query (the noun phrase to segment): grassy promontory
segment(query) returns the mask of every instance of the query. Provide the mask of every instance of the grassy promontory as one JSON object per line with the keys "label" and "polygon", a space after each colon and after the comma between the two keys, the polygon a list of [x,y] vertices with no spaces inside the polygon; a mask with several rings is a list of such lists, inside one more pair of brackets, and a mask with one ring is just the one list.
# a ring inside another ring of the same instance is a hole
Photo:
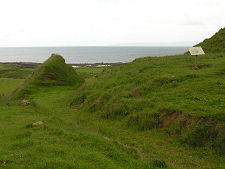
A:
{"label": "grassy promontory", "polygon": [[215,35],[208,39],[206,39],[202,42],[195,46],[202,46],[206,53],[225,53],[225,28],[221,29],[215,34]]}

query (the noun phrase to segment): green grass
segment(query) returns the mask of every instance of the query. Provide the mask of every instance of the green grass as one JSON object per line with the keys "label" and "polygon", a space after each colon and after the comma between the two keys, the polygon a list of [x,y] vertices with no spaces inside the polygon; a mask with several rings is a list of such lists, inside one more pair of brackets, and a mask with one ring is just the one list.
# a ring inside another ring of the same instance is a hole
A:
{"label": "green grass", "polygon": [[225,129],[225,85],[225,55],[217,54],[209,54],[199,58],[199,70],[192,70],[194,63],[194,57],[187,55],[173,56],[161,58],[147,58],[137,59],[131,63],[118,67],[106,70],[102,75],[94,79],[89,79],[83,87],[74,93],[73,105],[81,112],[88,112],[96,114],[101,118],[110,120],[117,121],[122,125],[141,131],[157,128],[172,136],[179,136],[181,144],[187,144],[196,147],[202,147],[207,146],[223,154],[225,149],[224,144],[225,139],[224,135]]}
{"label": "green grass", "polygon": [[24,81],[23,79],[19,79],[5,78],[0,78],[0,96],[1,96],[5,95],[4,96],[11,93],[14,89],[15,91],[15,88],[21,86]]}
{"label": "green grass", "polygon": [[[84,127],[74,118],[77,116],[75,112],[66,106],[65,99],[71,92],[73,88],[63,87],[52,87],[51,90],[45,88],[39,89],[41,90],[38,94],[32,95],[33,99],[31,101],[33,106],[23,107],[16,105],[12,105],[4,106],[0,108],[1,115],[0,120],[1,121],[0,128],[1,134],[0,138],[1,142],[0,147],[0,164],[1,168],[94,168],[138,168],[155,168],[155,166],[165,165],[163,161],[157,159],[147,160],[141,160],[135,149],[118,142],[105,137],[100,133]],[[41,126],[31,127],[32,122],[41,121],[45,123]]]}
{"label": "green grass", "polygon": [[[156,111],[167,109],[170,110],[180,110],[194,116],[205,116],[222,118],[219,116],[224,114],[224,108],[225,102],[224,98],[225,94],[224,85],[225,70],[224,66],[225,62],[225,55],[208,55],[199,57],[199,70],[191,70],[194,65],[194,57],[187,55],[182,55],[180,56],[176,56],[160,58],[150,58],[138,59],[131,63],[122,66],[107,70],[100,76],[87,82],[74,100],[74,104],[76,104],[76,98],[79,104],[79,97],[85,97],[88,101],[88,105],[90,109],[98,109],[106,113],[105,116],[113,116],[116,114],[120,115],[120,112],[114,111],[112,105],[117,102],[123,104],[124,107],[116,106],[121,108],[122,117],[134,113],[132,112],[143,111],[146,107]],[[122,111],[123,108],[127,110]]]}
{"label": "green grass", "polygon": [[19,68],[12,64],[0,64],[0,98],[9,94],[24,83],[25,78],[26,78],[30,75],[33,70],[34,69],[26,68]]}
{"label": "green grass", "polygon": [[7,78],[20,79],[24,79],[29,75],[30,75],[33,70],[34,69],[28,68],[19,68],[12,64],[0,64],[0,78]]}
{"label": "green grass", "polygon": [[[134,168],[138,169],[159,168],[224,168],[225,158],[224,154],[225,94],[225,54],[210,54],[198,58],[200,70],[191,70],[194,65],[194,57],[187,55],[183,55],[158,58],[145,58],[137,59],[131,63],[116,67],[109,67],[95,68],[91,67],[81,68],[75,68],[77,75],[85,78],[85,82],[72,85],[55,85],[51,86],[39,85],[31,86],[28,93],[4,104],[0,103],[0,168],[41,168],[116,168]],[[25,77],[30,76],[22,70],[23,78],[17,79],[15,77],[0,79],[1,92],[7,94],[23,82]],[[30,101],[31,105],[24,107],[20,106],[20,101],[25,98]],[[36,126],[31,126],[36,121],[43,121],[44,125]],[[4,70],[11,69],[12,65],[4,65]],[[4,72],[0,73],[0,77],[6,76]],[[17,67],[15,72],[21,73]]]}
{"label": "green grass", "polygon": [[[40,89],[40,92],[30,96],[32,105],[27,107],[22,107],[16,104],[10,104],[6,106],[1,106],[0,110],[1,114],[0,119],[0,129],[1,133],[0,138],[1,143],[0,146],[0,164],[1,168],[94,168],[131,168],[155,168],[166,165],[169,168],[184,168],[221,167],[225,159],[215,154],[210,150],[201,148],[195,149],[185,146],[180,146],[175,139],[154,130],[142,132],[128,129],[115,121],[108,120],[104,120],[95,115],[85,112],[79,112],[68,107],[67,99],[73,90],[71,87],[51,87],[51,89],[45,87]],[[31,127],[32,122],[41,121],[45,123],[41,126]]]}
{"label": "green grass", "polygon": [[105,66],[101,67],[82,67],[74,68],[78,74],[79,75],[82,77],[87,78],[85,79],[90,78],[96,77],[95,78],[97,77],[106,71],[111,69],[111,67]]}

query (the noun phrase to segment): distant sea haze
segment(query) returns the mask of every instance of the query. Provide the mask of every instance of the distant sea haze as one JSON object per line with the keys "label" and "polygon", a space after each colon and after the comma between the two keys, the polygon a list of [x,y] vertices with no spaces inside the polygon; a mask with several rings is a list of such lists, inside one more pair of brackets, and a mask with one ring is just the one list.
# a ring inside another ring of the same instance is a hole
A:
{"label": "distant sea haze", "polygon": [[65,58],[66,62],[71,64],[88,63],[105,63],[130,62],[137,58],[141,57],[154,56],[159,56],[157,57],[172,55],[182,54],[187,51],[187,47],[5,47],[0,48],[0,62],[29,62],[42,63],[49,58],[52,53],[59,54]]}

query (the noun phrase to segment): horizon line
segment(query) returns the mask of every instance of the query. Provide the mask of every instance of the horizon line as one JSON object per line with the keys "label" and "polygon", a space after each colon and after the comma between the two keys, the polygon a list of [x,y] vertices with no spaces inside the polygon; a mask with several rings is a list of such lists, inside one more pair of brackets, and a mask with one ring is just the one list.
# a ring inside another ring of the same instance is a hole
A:
{"label": "horizon line", "polygon": [[65,46],[67,45],[61,45],[63,46],[57,45],[53,46],[49,45],[51,46],[0,46],[0,48],[42,48],[47,47],[45,48],[52,47],[190,47],[194,45],[69,45]]}

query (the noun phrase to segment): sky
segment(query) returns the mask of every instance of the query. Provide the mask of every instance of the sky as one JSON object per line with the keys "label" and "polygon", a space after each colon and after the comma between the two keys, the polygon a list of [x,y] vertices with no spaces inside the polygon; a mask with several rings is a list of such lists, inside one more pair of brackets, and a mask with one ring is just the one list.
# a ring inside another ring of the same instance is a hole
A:
{"label": "sky", "polygon": [[221,28],[225,28],[225,0],[134,0],[0,0],[0,47],[47,46],[137,46],[188,46],[193,45],[205,39],[210,37]]}

